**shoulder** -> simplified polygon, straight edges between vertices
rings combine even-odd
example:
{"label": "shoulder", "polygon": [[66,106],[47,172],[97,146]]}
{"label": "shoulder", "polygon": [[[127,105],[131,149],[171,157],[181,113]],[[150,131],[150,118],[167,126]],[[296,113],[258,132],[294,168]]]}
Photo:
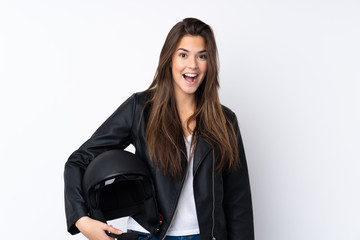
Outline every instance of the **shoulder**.
{"label": "shoulder", "polygon": [[235,112],[234,112],[229,108],[223,105],[222,104],[222,109],[225,116],[227,122],[233,127],[235,131],[238,131],[239,127],[238,120],[236,115]]}
{"label": "shoulder", "polygon": [[120,106],[120,108],[127,106],[131,106],[134,110],[137,109],[142,109],[146,104],[150,98],[149,97],[149,93],[145,92],[135,92],[123,102]]}
{"label": "shoulder", "polygon": [[142,92],[138,92],[134,93],[129,97],[127,101],[129,106],[130,104],[132,107],[133,118],[136,119],[140,119],[144,116],[147,116],[148,118],[150,111],[151,113],[151,108],[152,104],[150,103],[151,97],[151,93],[147,92],[148,91],[144,91]]}
{"label": "shoulder", "polygon": [[150,97],[151,97],[149,92],[144,91],[142,92],[137,92],[132,95],[129,99],[134,99],[132,100],[136,103],[135,104],[141,107],[145,106],[146,104],[150,99]]}
{"label": "shoulder", "polygon": [[220,106],[222,106],[222,110],[226,118],[230,120],[232,122],[234,122],[237,118],[235,113],[229,108],[223,105]]}

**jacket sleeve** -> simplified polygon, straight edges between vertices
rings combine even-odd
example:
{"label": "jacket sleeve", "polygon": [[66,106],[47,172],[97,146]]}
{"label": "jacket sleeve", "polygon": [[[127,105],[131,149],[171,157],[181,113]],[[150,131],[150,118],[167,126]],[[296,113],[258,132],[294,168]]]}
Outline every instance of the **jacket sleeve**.
{"label": "jacket sleeve", "polygon": [[82,182],[83,174],[90,162],[99,154],[108,150],[116,148],[124,149],[133,141],[131,131],[133,125],[136,102],[136,95],[134,94],[121,105],[96,131],[78,150],[71,154],[65,165],[64,176],[64,184],[65,190],[64,194],[65,200],[65,208],[68,231],[72,234],[80,233],[79,232],[74,223],[80,218],[88,215],[88,209],[86,205],[82,191]]}
{"label": "jacket sleeve", "polygon": [[240,162],[241,163],[239,167],[228,174],[224,173],[224,207],[227,229],[228,240],[254,240],[254,231],[253,218],[252,203],[248,171],[244,149],[236,116],[233,112],[233,125],[237,139]]}

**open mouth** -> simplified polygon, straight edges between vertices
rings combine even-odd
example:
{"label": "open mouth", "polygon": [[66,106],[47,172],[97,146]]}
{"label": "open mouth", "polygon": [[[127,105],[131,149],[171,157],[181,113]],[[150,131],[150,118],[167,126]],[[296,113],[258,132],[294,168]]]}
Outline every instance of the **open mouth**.
{"label": "open mouth", "polygon": [[187,74],[183,74],[183,76],[186,81],[190,83],[194,83],[198,76],[198,74],[194,74],[186,73]]}

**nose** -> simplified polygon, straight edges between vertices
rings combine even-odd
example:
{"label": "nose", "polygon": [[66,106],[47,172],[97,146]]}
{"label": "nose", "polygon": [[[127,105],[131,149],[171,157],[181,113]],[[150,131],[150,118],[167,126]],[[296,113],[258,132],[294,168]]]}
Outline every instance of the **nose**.
{"label": "nose", "polygon": [[196,69],[198,65],[197,60],[195,56],[191,56],[193,57],[189,57],[188,60],[188,67],[192,69]]}

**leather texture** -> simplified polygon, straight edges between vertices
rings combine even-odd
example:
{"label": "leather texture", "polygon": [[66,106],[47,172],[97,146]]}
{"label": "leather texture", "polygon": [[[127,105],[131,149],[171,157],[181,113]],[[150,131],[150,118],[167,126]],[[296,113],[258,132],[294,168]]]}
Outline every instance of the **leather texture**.
{"label": "leather texture", "polygon": [[[164,175],[161,170],[157,169],[149,157],[147,150],[147,143],[145,131],[151,109],[151,105],[144,108],[147,97],[146,93],[135,93],[122,104],[96,131],[79,149],[72,153],[65,165],[64,177],[65,183],[65,207],[68,230],[73,235],[80,231],[75,227],[75,223],[80,217],[89,215],[82,191],[82,180],[85,169],[92,160],[101,153],[113,149],[124,149],[130,144],[134,145],[136,150],[135,154],[147,163],[153,179],[159,211],[164,219],[156,238],[163,239],[175,213],[187,169],[187,161],[184,155],[181,160],[184,171],[181,179],[175,181],[170,175]],[[214,172],[214,166],[216,162],[216,154],[207,142],[199,136],[194,155],[194,180],[193,184],[195,201],[200,231],[201,239],[206,240],[210,239],[227,240],[254,240],[253,214],[250,185],[246,160],[242,141],[236,116],[230,109],[223,107],[223,111],[232,121],[236,134],[238,145],[239,154],[242,166],[230,173],[224,172]]]}

